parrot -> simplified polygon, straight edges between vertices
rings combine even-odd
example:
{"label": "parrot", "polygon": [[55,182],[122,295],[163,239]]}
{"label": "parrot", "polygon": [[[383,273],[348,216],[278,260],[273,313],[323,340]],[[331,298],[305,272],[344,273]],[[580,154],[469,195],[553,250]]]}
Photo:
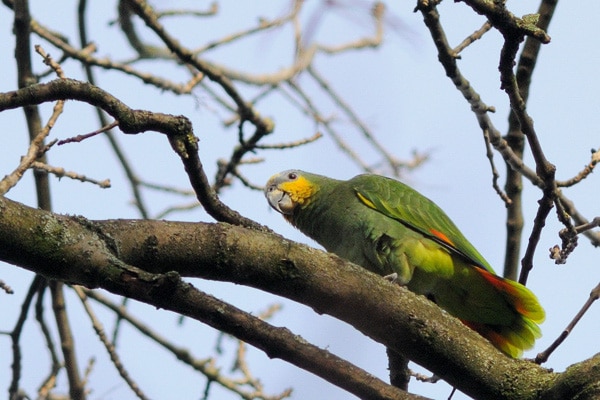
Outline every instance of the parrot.
{"label": "parrot", "polygon": [[545,320],[545,312],[533,292],[520,283],[498,276],[487,261],[465,237],[442,209],[432,201],[407,185],[394,179],[374,174],[362,174],[345,181],[297,170],[287,170],[274,175],[268,181],[264,189],[268,203],[290,223],[332,253],[380,275],[393,277],[397,283],[418,294],[423,295],[487,339],[498,349],[512,358],[519,358],[524,351],[533,347],[536,339],[542,336],[539,325]]}

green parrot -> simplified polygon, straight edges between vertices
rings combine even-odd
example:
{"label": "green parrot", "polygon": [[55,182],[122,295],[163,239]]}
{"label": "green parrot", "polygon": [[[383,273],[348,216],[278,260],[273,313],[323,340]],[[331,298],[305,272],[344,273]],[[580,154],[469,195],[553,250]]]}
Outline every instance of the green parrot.
{"label": "green parrot", "polygon": [[449,218],[435,203],[401,182],[381,176],[369,174],[359,175],[347,181],[338,180],[297,170],[288,170],[272,176],[265,187],[265,195],[270,205],[284,216],[286,220],[320,244],[328,251],[381,275],[393,275],[399,283],[416,293],[424,295],[487,339],[500,350],[512,357],[519,357],[523,350],[533,347],[536,338],[541,336],[539,325],[545,318],[545,313],[533,292],[517,282],[497,276],[491,266],[463,235]]}

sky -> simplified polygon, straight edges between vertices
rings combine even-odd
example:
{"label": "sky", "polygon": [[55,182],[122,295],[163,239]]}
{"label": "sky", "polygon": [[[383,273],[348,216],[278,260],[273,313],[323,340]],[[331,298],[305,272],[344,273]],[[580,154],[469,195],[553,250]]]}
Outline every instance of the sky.
{"label": "sky", "polygon": [[[402,180],[438,203],[498,272],[502,268],[505,236],[504,206],[491,187],[491,174],[480,129],[465,100],[444,73],[420,14],[411,12],[415,3],[399,1],[390,5],[383,47],[334,56],[322,54],[315,59],[316,68],[354,109],[382,144],[398,159],[410,160],[414,151],[430,155],[428,161],[417,170],[402,174]],[[598,147],[600,49],[596,46],[598,2],[561,2],[549,30],[552,42],[543,46],[533,80],[528,108],[547,158],[557,166],[557,178],[564,181],[578,173],[589,161],[590,149]],[[295,303],[240,285],[193,280],[195,286],[256,315],[274,302],[284,307],[270,322],[285,327],[385,380],[387,376],[385,349],[347,325]],[[50,163],[98,179],[111,179],[112,187],[108,190],[73,180],[51,178],[54,211],[82,215],[90,219],[139,218],[124,176],[103,136],[76,144],[56,147],[49,154]],[[566,265],[557,266],[549,259],[547,249],[560,242],[555,214],[551,213],[537,250],[528,284],[547,311],[542,337],[525,357],[533,357],[553,342],[584,302],[592,288],[600,281],[597,250],[583,237]],[[133,108],[188,115],[200,140],[200,154],[210,178],[214,175],[218,158],[227,158],[238,137],[235,127],[225,129],[220,122],[228,117],[206,93],[198,89],[192,97],[176,97],[115,73],[98,71],[98,84]],[[125,326],[121,340],[123,362],[151,398],[199,398],[205,381],[186,368],[160,368],[174,363],[172,357]],[[362,171],[326,135],[319,142],[289,151],[261,151],[255,155],[264,161],[242,167],[242,172],[252,182],[260,186],[274,173],[294,167],[346,180]],[[166,25],[190,47],[254,24],[258,15],[274,17],[285,11],[284,1],[240,2],[220,1],[222,17],[213,20],[177,19]],[[502,133],[507,127],[508,101],[500,86],[497,68],[501,36],[491,31],[464,52],[458,66],[487,104],[497,108],[490,118]],[[150,133],[117,136],[142,180],[190,189],[179,160],[159,133]],[[293,399],[351,399],[350,395],[316,377],[251,348],[248,357],[253,373],[262,379],[268,394],[294,387]],[[272,73],[290,64],[290,31],[277,31],[207,54],[209,60],[258,74]],[[135,398],[113,370],[76,298],[69,292],[69,310],[75,323],[82,367],[94,354],[97,358],[90,379],[93,399]],[[306,40],[334,43],[369,33],[369,20],[364,1],[346,1],[347,7],[333,9],[311,0],[304,21],[314,26]],[[132,310],[165,336],[172,337],[200,358],[214,354],[217,333],[195,321],[185,320],[181,326],[176,315],[133,302]],[[237,181],[220,196],[231,207],[290,239],[318,247],[269,208],[261,192],[248,190]],[[596,353],[600,311],[595,305],[544,366],[559,371]],[[273,119],[277,128],[264,142],[271,144],[311,137],[320,127],[308,121],[279,95],[259,104],[258,112]],[[111,1],[90,3],[90,35],[98,44],[98,54],[122,60],[132,57],[119,30],[108,22],[115,19],[116,7]],[[0,113],[4,139],[0,148],[0,176],[13,170],[29,144],[21,110]],[[0,295],[0,331],[11,330],[32,276],[29,272],[0,263],[0,278],[14,288],[15,296]],[[31,317],[24,333],[24,387],[32,395],[49,365],[36,324]],[[318,87],[305,76],[298,78],[326,115],[333,116],[344,139],[373,165],[380,159],[342,113],[329,104]],[[486,22],[463,3],[445,2],[438,7],[450,42],[455,45]],[[75,39],[75,1],[53,2],[31,1],[33,17]],[[97,129],[95,114],[88,106],[70,101],[50,137],[61,139]],[[0,7],[0,50],[5,58],[0,86],[2,92],[16,89],[16,75],[13,62],[12,12]],[[563,192],[589,220],[600,214],[597,200],[600,184],[596,173],[580,184]],[[146,190],[143,194],[154,217],[173,204],[187,204],[194,199]],[[525,244],[533,223],[540,191],[525,182]],[[7,197],[35,207],[33,179],[29,173]],[[446,398],[450,392],[448,385],[411,383],[410,391],[434,398]],[[176,79],[184,75],[164,63],[136,63],[137,67]],[[230,370],[236,342],[223,338],[224,353],[217,360],[225,372]],[[211,221],[200,208],[167,216],[168,220]],[[537,1],[508,1],[509,7],[517,16],[536,12]],[[4,356],[0,368],[0,391],[7,390],[10,380],[10,364]],[[78,64],[67,61],[62,65],[68,77],[84,79]],[[177,8],[206,8],[209,2],[177,1]],[[114,318],[95,304],[94,308],[110,331]],[[0,335],[0,354],[9,354],[10,340]],[[60,54],[38,37],[33,39],[56,57]],[[505,173],[499,153],[494,158],[503,180]],[[214,398],[234,398],[214,387]],[[36,71],[45,70],[40,58],[33,56]],[[254,93],[257,89],[238,83],[243,93]],[[41,108],[47,119],[52,105]],[[533,168],[530,153],[524,161]],[[63,373],[58,386],[66,387]],[[157,385],[157,373],[166,383]],[[468,398],[458,392],[453,399]]]}

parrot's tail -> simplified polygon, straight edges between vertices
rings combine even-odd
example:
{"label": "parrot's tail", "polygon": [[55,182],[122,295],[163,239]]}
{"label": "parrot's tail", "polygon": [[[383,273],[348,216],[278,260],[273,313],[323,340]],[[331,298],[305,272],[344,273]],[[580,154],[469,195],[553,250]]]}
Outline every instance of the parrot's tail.
{"label": "parrot's tail", "polygon": [[463,321],[467,326],[476,331],[505,353],[514,358],[521,356],[522,352],[533,347],[536,339],[541,337],[541,330],[537,324],[542,323],[545,318],[545,312],[532,292],[524,286],[517,282],[500,277],[478,267],[479,274],[497,289],[498,291],[514,309],[516,313],[513,323],[509,325],[501,325],[483,324],[470,321]]}

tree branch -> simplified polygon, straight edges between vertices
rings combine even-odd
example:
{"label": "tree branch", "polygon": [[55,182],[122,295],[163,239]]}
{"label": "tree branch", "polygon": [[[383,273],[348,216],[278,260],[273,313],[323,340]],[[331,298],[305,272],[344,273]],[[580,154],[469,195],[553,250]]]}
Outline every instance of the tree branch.
{"label": "tree branch", "polygon": [[545,44],[550,42],[550,38],[545,31],[530,21],[525,17],[519,18],[506,9],[505,1],[479,0],[460,0],[471,7],[474,11],[488,18],[488,19],[494,27],[504,34],[523,36],[530,36]]}
{"label": "tree branch", "polygon": [[194,135],[192,124],[187,117],[132,109],[107,92],[93,85],[71,79],[61,79],[42,84],[37,84],[13,92],[0,93],[0,111],[57,100],[79,100],[100,108],[115,118],[119,123],[119,127],[125,134],[136,134],[147,131],[154,131],[166,134],[173,149],[181,159],[198,199],[208,213],[218,221],[241,225],[262,230],[266,229],[256,222],[244,217],[221,202],[208,182],[203,166],[198,155],[197,139]]}
{"label": "tree branch", "polygon": [[[518,275],[521,250],[521,240],[524,226],[522,204],[522,177],[519,171],[507,167],[507,173],[505,189],[511,200],[511,204],[507,208],[507,233],[504,269],[504,276],[516,280]],[[541,42],[531,37],[527,37],[516,68],[516,79],[523,101],[528,102],[531,80],[541,47]],[[509,146],[519,158],[523,158],[525,140],[517,116],[511,111],[508,118],[509,126],[505,138]],[[538,10],[540,17],[537,25],[546,32],[556,9],[557,0],[545,0],[540,3]]]}
{"label": "tree branch", "polygon": [[74,341],[71,327],[66,310],[66,306],[63,288],[65,283],[55,280],[48,283],[51,292],[52,302],[52,306],[60,338],[60,342],[65,364],[69,385],[69,395],[74,400],[84,400],[87,398],[84,381],[81,379],[75,349],[75,341]]}
{"label": "tree branch", "polygon": [[[210,224],[133,220],[90,221],[82,218],[61,216],[34,209],[0,198],[0,231],[5,233],[0,239],[0,259],[40,273],[51,278],[93,287],[99,287],[163,308],[167,308],[199,319],[209,311],[218,313],[217,309],[202,304],[200,292],[187,286],[186,291],[174,277],[184,276],[227,281],[254,287],[306,304],[321,313],[326,313],[352,325],[366,335],[429,369],[464,392],[476,398],[532,399],[549,390],[556,375],[529,362],[507,358],[477,334],[427,300],[335,256],[288,241],[275,235],[224,224]],[[269,343],[260,339],[253,345],[263,348]]]}

